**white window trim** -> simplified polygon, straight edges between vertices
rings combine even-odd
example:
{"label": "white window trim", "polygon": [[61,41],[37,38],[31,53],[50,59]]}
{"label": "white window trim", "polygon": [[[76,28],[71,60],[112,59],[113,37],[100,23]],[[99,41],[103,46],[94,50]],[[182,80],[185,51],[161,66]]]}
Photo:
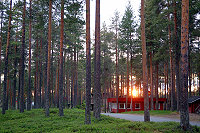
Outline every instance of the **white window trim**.
{"label": "white window trim", "polygon": [[131,109],[131,103],[127,103],[127,105],[130,104],[130,108],[127,107],[127,109]]}
{"label": "white window trim", "polygon": [[[135,103],[135,109],[140,109],[140,103]],[[139,108],[136,108],[136,104],[139,104]]]}
{"label": "white window trim", "polygon": [[158,103],[158,109],[160,109],[160,103]]}
{"label": "white window trim", "polygon": [[[119,109],[125,109],[125,103],[119,103]],[[123,104],[124,106],[124,108],[120,108],[120,104]]]}

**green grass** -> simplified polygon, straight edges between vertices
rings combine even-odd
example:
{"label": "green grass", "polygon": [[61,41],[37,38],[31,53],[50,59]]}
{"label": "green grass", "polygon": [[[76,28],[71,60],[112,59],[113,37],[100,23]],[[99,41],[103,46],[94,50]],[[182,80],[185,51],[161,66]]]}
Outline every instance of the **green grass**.
{"label": "green grass", "polygon": [[[159,133],[162,132],[182,132],[179,127],[179,123],[171,122],[164,122],[160,123],[150,122],[145,123],[143,122],[132,122],[125,120],[117,119],[106,116],[102,116],[100,120],[95,120],[92,116],[92,124],[90,125],[85,125],[84,122],[84,112],[83,110],[75,109],[65,109],[64,112],[65,116],[61,117],[58,116],[58,109],[50,109],[50,117],[45,117],[45,113],[43,109],[35,109],[31,111],[26,111],[23,113],[19,113],[19,111],[13,111],[11,110],[7,111],[5,115],[0,114],[0,133],[4,133],[5,132],[10,133],[14,132],[15,133],[33,132],[37,133],[42,132],[63,133],[78,132],[83,132],[88,133],[92,132],[105,133],[116,133],[139,132],[148,132],[146,133],[153,132]],[[192,128],[191,132],[200,132],[200,128],[196,126]]]}
{"label": "green grass", "polygon": [[[150,115],[164,115],[177,114],[177,112],[175,111],[161,110],[152,110],[151,112],[150,110]],[[125,114],[144,114],[144,111],[129,111],[127,112],[122,112]]]}

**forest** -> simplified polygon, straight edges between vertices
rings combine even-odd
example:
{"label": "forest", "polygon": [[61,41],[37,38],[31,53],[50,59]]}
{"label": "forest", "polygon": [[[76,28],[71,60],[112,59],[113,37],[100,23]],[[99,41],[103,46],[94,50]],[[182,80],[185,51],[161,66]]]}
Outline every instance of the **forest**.
{"label": "forest", "polygon": [[180,125],[184,130],[188,130],[189,124],[188,98],[195,96],[200,96],[200,4],[199,0],[141,0],[140,15],[138,20],[133,10],[133,7],[129,1],[123,14],[116,10],[112,17],[109,25],[105,22],[100,22],[100,0],[96,0],[95,15],[95,32],[91,33],[91,21],[90,0],[1,0],[0,6],[0,107],[4,115],[7,110],[19,110],[20,114],[26,110],[39,109],[41,108],[45,110],[45,116],[50,117],[50,108],[59,108],[59,116],[64,116],[64,109],[70,109],[74,108],[85,109],[85,124],[91,124],[91,115],[93,114],[96,119],[101,119],[101,112],[109,112],[108,98],[117,98],[117,113],[119,110],[119,98],[125,98],[126,112],[127,110],[128,98],[144,98],[144,121],[150,121],[150,117],[149,110],[154,110],[153,105],[153,98],[156,98],[155,111],[159,109],[158,98],[166,98],[163,109],[180,112]]}

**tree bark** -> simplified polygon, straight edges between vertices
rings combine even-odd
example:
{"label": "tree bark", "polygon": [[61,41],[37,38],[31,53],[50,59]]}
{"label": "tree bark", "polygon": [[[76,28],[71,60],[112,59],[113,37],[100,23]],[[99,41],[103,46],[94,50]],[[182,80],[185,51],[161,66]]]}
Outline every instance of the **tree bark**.
{"label": "tree bark", "polygon": [[59,80],[59,114],[60,116],[64,116],[63,109],[63,47],[64,31],[64,0],[62,0],[61,3],[61,23],[60,38],[60,63],[59,70],[60,68],[59,77],[60,75]]}
{"label": "tree bark", "polygon": [[86,0],[86,100],[85,117],[85,124],[91,124],[91,111],[90,113],[91,105],[91,60],[90,39],[90,0]]}
{"label": "tree bark", "polygon": [[[192,69],[191,65],[191,61],[190,52],[190,48],[188,45],[188,72],[189,86],[189,97],[191,97],[191,72],[192,74],[191,67]],[[177,102],[178,104],[178,99]]]}
{"label": "tree bark", "polygon": [[[0,44],[0,69],[1,67],[1,60],[2,62],[1,57],[2,43],[2,37],[3,39],[2,35],[3,37],[2,30],[3,25],[2,27],[3,21],[3,12],[2,10],[1,17],[1,31]],[[2,101],[2,92],[1,81],[1,77],[0,80],[0,102],[1,100],[0,105]],[[2,73],[2,68],[0,71],[0,76]]]}
{"label": "tree bark", "polygon": [[[17,59],[18,61],[17,56],[17,45],[15,45],[15,55],[14,64],[14,68],[13,83],[13,98],[12,96],[13,99],[11,100],[15,102],[12,102],[12,109],[14,109],[15,111],[16,105],[16,101],[15,103],[16,99],[16,95],[17,83]],[[18,22],[17,20],[17,25],[16,34],[15,41],[17,44],[18,40],[18,34],[17,36],[18,32]],[[0,58],[1,60],[1,55]]]}
{"label": "tree bark", "polygon": [[167,110],[170,110],[170,94],[169,85],[169,81],[168,68],[168,62],[166,65],[167,69],[166,67],[166,81],[167,87],[166,85],[167,89]]}
{"label": "tree bark", "polygon": [[36,109],[39,108],[39,87],[38,82],[39,84],[38,80],[39,82],[39,77],[38,66],[38,62],[39,58],[38,57],[39,51],[38,44],[39,46],[38,42],[39,44],[38,39],[38,38],[37,36],[36,43],[36,59],[35,64],[36,62],[35,66],[36,68],[35,67],[36,71],[35,77],[36,75],[35,85],[36,89],[35,87],[36,91],[36,95],[35,99],[36,97],[35,103],[36,101],[35,106]]}
{"label": "tree bark", "polygon": [[182,0],[182,12],[181,29],[181,86],[180,93],[181,91],[180,103],[180,125],[183,130],[189,130],[189,118],[188,101],[188,55],[189,35],[188,36],[189,28],[189,0]]}
{"label": "tree bark", "polygon": [[[74,100],[74,65],[72,65],[71,72],[71,108],[73,108],[74,104],[73,106]],[[73,64],[73,53],[71,53],[71,61]]]}
{"label": "tree bark", "polygon": [[24,65],[25,57],[25,20],[26,4],[26,0],[24,0],[24,3],[23,16],[22,32],[22,44],[20,54],[21,54],[20,57],[21,55],[20,66],[20,81],[21,79],[20,84],[20,113],[23,113],[24,111],[24,75],[25,63]]}
{"label": "tree bark", "polygon": [[126,88],[127,86],[126,100],[126,104],[125,111],[127,112],[128,99],[129,95],[129,51],[127,48],[127,75],[126,79],[127,77],[127,81],[126,84],[127,82]]}
{"label": "tree bark", "polygon": [[[164,98],[168,99],[167,98],[167,83],[166,79],[167,81],[166,72],[166,63],[164,63],[164,82],[165,86],[164,84],[165,88],[165,93]],[[166,110],[166,109],[167,104],[165,100],[164,105],[164,110]]]}
{"label": "tree bark", "polygon": [[179,111],[179,105],[180,89],[180,75],[179,70],[180,72],[179,68],[180,70],[180,64],[179,66],[180,62],[180,47],[178,41],[177,26],[177,16],[176,5],[176,1],[174,0],[173,2],[174,12],[173,10],[174,20],[174,38],[175,50],[176,48],[175,53],[175,66],[176,78],[176,82],[177,98],[177,111]]}
{"label": "tree bark", "polygon": [[76,51],[76,46],[74,46],[74,59],[73,66],[74,64],[73,76],[73,80],[74,78],[73,82],[74,96],[73,107],[76,107],[77,105],[77,81],[76,76],[77,72],[77,68],[76,64],[77,66],[76,57],[76,53],[77,49]]}
{"label": "tree bark", "polygon": [[63,65],[63,108],[67,107],[66,106],[66,92],[67,94],[66,89],[66,74],[65,76],[66,68],[66,50],[64,50],[64,54]]}
{"label": "tree bark", "polygon": [[12,13],[12,0],[10,0],[10,6],[9,21],[8,26],[7,39],[6,52],[5,57],[5,61],[4,76],[4,81],[3,96],[3,103],[2,110],[2,114],[5,114],[6,108],[6,98],[8,94],[6,93],[7,87],[7,80],[8,66],[8,58],[9,52],[10,38],[11,25]]}
{"label": "tree bark", "polygon": [[[170,85],[171,91],[170,90],[171,94],[171,109],[173,112],[176,108],[175,97],[175,91],[173,78],[174,76],[173,70],[174,72],[173,60],[173,56],[171,42],[171,28],[169,24],[168,23],[168,28],[169,42],[169,47],[170,61],[170,81],[171,85],[170,83],[171,87]],[[170,14],[168,14],[168,20],[170,23]]]}
{"label": "tree bark", "polygon": [[30,4],[29,11],[30,15],[29,13],[30,17],[29,15],[29,57],[28,72],[28,83],[27,98],[27,109],[28,111],[31,110],[31,38],[32,24],[32,0],[30,0]]}
{"label": "tree bark", "polygon": [[145,122],[150,121],[149,105],[148,89],[148,85],[147,72],[146,55],[146,45],[145,30],[145,25],[144,10],[144,0],[141,0],[141,31],[142,47],[142,56],[143,72],[143,86],[144,102],[144,120]]}
{"label": "tree bark", "polygon": [[[50,67],[51,71],[50,74],[51,78],[50,79],[50,84],[49,82],[50,86],[50,90],[49,88],[50,94],[49,92],[50,95],[49,96],[51,100],[50,102],[52,106],[52,103],[55,107],[55,102],[54,95],[55,97],[54,92],[54,86],[53,88],[54,84],[54,72],[53,65],[54,65],[53,61],[54,51],[53,53],[54,47],[54,42],[52,39],[52,45],[51,43],[52,48],[51,49],[52,53],[50,59],[51,57]],[[47,69],[48,65],[47,67],[48,63],[48,45],[47,48],[47,59],[46,72],[47,74]],[[47,89],[47,85],[46,83],[46,87]],[[47,81],[47,76],[46,79]]]}
{"label": "tree bark", "polygon": [[154,104],[153,97],[153,72],[152,59],[152,51],[150,51],[150,78],[151,82],[150,80],[151,84],[150,82],[151,96],[151,110],[154,110],[154,106],[153,102]]}
{"label": "tree bark", "polygon": [[39,71],[38,76],[38,91],[39,89],[38,96],[38,107],[41,108],[41,99],[42,93],[41,95],[42,81],[42,70],[43,72],[42,67],[42,54],[40,53],[43,53],[42,48],[42,36],[40,39],[40,47],[38,51],[38,59],[39,57],[38,61],[39,60],[38,64],[39,62],[39,66],[38,73]]}
{"label": "tree bark", "polygon": [[117,26],[118,26],[116,21],[116,26],[115,39],[116,47],[115,45],[116,49],[116,92],[117,106],[117,113],[119,113],[119,99],[118,101],[119,95],[119,82],[118,67],[118,31]]}
{"label": "tree bark", "polygon": [[101,107],[101,88],[100,77],[101,73],[100,62],[100,55],[101,57],[100,53],[101,49],[100,51],[100,0],[96,0],[96,14],[95,31],[95,38],[96,54],[96,64],[95,62],[96,68],[95,79],[96,81],[95,86],[94,90],[95,88],[94,98],[95,96],[94,110],[95,108],[94,112],[94,115],[96,119],[100,119]]}
{"label": "tree bark", "polygon": [[156,64],[156,79],[155,90],[156,102],[155,109],[158,110],[158,96],[159,98],[158,93],[158,87],[159,83],[157,82],[159,82],[158,69],[158,61]]}
{"label": "tree bark", "polygon": [[47,72],[47,87],[45,89],[45,100],[46,98],[45,103],[45,115],[48,116],[49,116],[50,112],[49,114],[49,103],[50,105],[49,101],[49,97],[50,83],[50,74],[51,58],[51,29],[52,13],[52,0],[49,0],[49,16],[48,31],[48,57]]}
{"label": "tree bark", "polygon": [[58,59],[57,62],[58,60],[57,65],[57,76],[56,89],[57,94],[56,99],[56,104],[58,109],[59,107],[59,83],[60,79],[59,81],[60,77],[59,74],[60,76],[60,68],[59,70],[60,66],[60,60],[58,55]]}

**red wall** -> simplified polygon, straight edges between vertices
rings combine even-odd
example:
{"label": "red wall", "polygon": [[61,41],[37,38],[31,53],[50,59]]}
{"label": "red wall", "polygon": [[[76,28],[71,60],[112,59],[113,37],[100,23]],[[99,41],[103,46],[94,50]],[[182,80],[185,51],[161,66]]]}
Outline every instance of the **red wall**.
{"label": "red wall", "polygon": [[[138,102],[134,102],[132,103],[133,111],[144,111],[144,102],[142,102],[136,101]],[[140,103],[140,109],[135,109],[135,103]],[[160,104],[160,109],[158,110],[163,110],[163,102],[159,102]],[[111,109],[111,112],[116,113],[117,113],[117,109]],[[119,109],[119,113],[124,112],[125,112],[125,109]],[[127,109],[127,111],[131,111],[131,109]],[[155,108],[155,101],[154,103],[154,110]],[[125,103],[123,102],[118,102],[121,103]],[[149,108],[150,110],[150,107]]]}
{"label": "red wall", "polygon": [[200,100],[197,101],[193,103],[190,103],[189,106],[189,112],[191,113],[195,113],[195,109],[199,106],[200,106]]}

